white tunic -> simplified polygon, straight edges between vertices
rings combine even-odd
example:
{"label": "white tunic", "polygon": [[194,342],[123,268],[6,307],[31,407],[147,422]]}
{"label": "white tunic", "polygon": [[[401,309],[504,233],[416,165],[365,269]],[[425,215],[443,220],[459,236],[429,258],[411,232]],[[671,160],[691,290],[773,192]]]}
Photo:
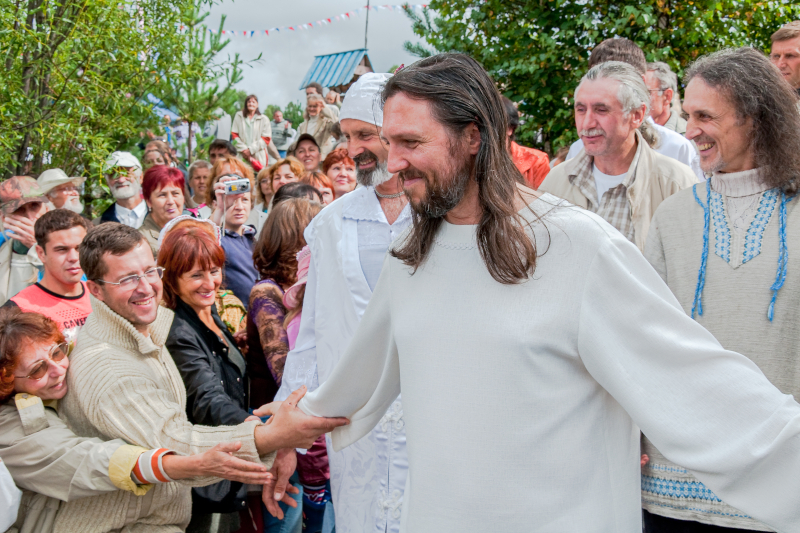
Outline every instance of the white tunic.
{"label": "white tunic", "polygon": [[[410,472],[403,510],[403,530],[410,533],[484,532],[641,532],[639,428],[673,461],[690,469],[722,498],[781,531],[800,531],[800,406],[790,396],[781,394],[746,357],[723,349],[713,336],[685,314],[673,295],[636,247],[596,215],[573,207],[551,207],[559,200],[546,194],[531,205],[546,223],[533,223],[539,256],[534,277],[518,285],[502,285],[491,278],[476,247],[475,227],[443,224],[427,261],[412,275],[408,267],[389,256],[357,333],[328,380],[299,403],[304,412],[320,416],[348,416],[352,423],[332,432],[333,447],[340,450],[368,434],[402,390]],[[530,220],[534,218],[526,208],[521,213]]]}
{"label": "white tunic", "polygon": [[[285,399],[291,391],[305,385],[312,391],[327,380],[350,341],[372,295],[369,280],[378,280],[381,264],[372,258],[382,248],[381,258],[397,236],[410,225],[410,207],[406,207],[393,225],[389,225],[372,187],[361,187],[337,200],[323,210],[306,229],[305,237],[311,251],[311,260],[296,348],[288,354],[280,390],[275,400]],[[402,402],[396,393],[388,411],[369,434],[345,450],[334,452],[328,438],[328,453],[337,533],[398,533],[408,466]]]}

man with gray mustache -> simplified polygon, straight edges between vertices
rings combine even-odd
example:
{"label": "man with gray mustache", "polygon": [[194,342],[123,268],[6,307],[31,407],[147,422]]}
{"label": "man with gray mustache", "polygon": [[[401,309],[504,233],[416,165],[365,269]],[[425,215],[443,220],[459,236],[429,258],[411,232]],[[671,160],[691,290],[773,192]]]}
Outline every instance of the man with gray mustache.
{"label": "man with gray mustache", "polygon": [[[381,139],[383,119],[380,93],[390,74],[364,74],[348,91],[340,111],[340,127],[348,142],[349,155],[355,161],[359,187],[335,201],[314,218],[304,233],[311,255],[300,328],[295,347],[287,356],[281,387],[275,399],[281,400],[304,384],[311,392],[327,380],[353,336],[376,287],[387,250],[395,239],[411,224],[411,211],[399,177],[388,172],[388,147]],[[381,421],[368,435],[346,449],[335,453],[327,440],[331,490],[337,532],[383,531],[398,533],[408,466],[402,404],[399,395]],[[286,480],[278,479],[275,490],[276,500],[285,490]]]}
{"label": "man with gray mustache", "polygon": [[650,145],[658,140],[658,134],[646,120],[649,114],[650,99],[649,92],[641,76],[632,65],[617,61],[608,61],[595,66],[584,76],[575,93],[575,119],[577,129],[584,146],[578,156],[554,168],[539,188],[600,215],[643,251],[651,219],[658,205],[671,195],[696,183],[695,175],[688,166],[655,152]]}

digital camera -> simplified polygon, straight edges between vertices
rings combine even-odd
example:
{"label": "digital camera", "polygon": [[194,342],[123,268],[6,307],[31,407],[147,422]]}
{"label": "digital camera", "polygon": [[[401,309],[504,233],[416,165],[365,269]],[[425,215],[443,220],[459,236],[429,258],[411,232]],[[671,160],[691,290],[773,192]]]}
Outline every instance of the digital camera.
{"label": "digital camera", "polygon": [[225,192],[227,195],[238,194],[242,194],[251,191],[250,181],[246,179],[239,179],[235,180],[224,182],[225,188]]}

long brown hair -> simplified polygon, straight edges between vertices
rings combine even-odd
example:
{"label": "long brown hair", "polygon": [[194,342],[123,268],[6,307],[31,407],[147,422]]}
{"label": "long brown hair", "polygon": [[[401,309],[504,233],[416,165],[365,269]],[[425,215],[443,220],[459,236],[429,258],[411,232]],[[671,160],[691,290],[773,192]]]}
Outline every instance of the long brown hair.
{"label": "long brown hair", "polygon": [[282,287],[288,287],[296,281],[297,265],[296,254],[307,244],[302,233],[311,221],[322,209],[321,203],[312,202],[305,198],[290,198],[275,206],[269,214],[262,229],[253,253],[254,264],[259,273],[260,279],[271,279]]}
{"label": "long brown hair", "polygon": [[[443,125],[456,137],[462,137],[467,127],[474,123],[480,132],[481,144],[474,161],[474,179],[478,185],[480,206],[482,213],[477,232],[477,244],[483,260],[493,278],[502,284],[515,284],[525,280],[534,272],[537,256],[535,243],[525,230],[525,222],[515,209],[515,201],[520,195],[516,185],[524,183],[524,179],[514,164],[507,149],[507,120],[501,97],[490,77],[476,60],[462,54],[440,54],[417,62],[401,70],[388,80],[382,94],[383,104],[391,97],[401,93],[409,98],[428,102],[437,121]],[[413,210],[413,230],[399,248],[393,249],[390,253],[415,270],[424,263],[444,217],[430,218]]]}
{"label": "long brown hair", "polygon": [[687,71],[684,79],[686,86],[695,78],[699,78],[726,98],[742,123],[752,118],[752,128],[749,137],[761,181],[771,187],[778,187],[788,194],[797,193],[800,174],[800,115],[797,111],[797,94],[785,80],[778,69],[760,52],[751,48],[723,49],[700,58]]}

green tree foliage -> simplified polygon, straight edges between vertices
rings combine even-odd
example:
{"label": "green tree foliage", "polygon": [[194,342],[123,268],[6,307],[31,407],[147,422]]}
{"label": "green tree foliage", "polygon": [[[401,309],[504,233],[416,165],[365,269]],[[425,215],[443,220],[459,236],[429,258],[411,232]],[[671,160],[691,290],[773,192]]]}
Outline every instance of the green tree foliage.
{"label": "green tree foliage", "polygon": [[[188,123],[190,133],[185,146],[186,154],[178,154],[192,163],[193,149],[197,147],[197,141],[191,133],[193,125],[203,125],[208,121],[218,118],[225,110],[235,108],[239,94],[232,86],[242,80],[241,62],[238,55],[220,61],[221,53],[230,41],[221,39],[221,34],[226,18],[222,16],[217,32],[211,33],[203,23],[209,14],[202,5],[195,5],[181,13],[181,27],[186,39],[186,50],[170,73],[163,78],[161,99],[169,107],[177,112],[180,120]],[[207,145],[214,139],[199,139]]]}
{"label": "green tree foliage", "polygon": [[116,0],[0,0],[0,59],[4,68],[3,82],[0,88],[0,177],[26,173],[36,173],[49,166],[61,166],[69,175],[84,174],[92,176],[95,183],[101,174],[101,164],[107,154],[137,135],[143,126],[156,120],[145,97],[160,84],[165,74],[169,74],[184,50],[183,37],[176,31],[182,9],[193,4],[194,0],[138,0],[120,3]]}
{"label": "green tree foliage", "polygon": [[685,68],[699,56],[726,47],[752,46],[768,52],[770,45],[770,35],[782,25],[800,17],[800,4],[780,1],[726,0],[644,0],[615,2],[599,0],[432,0],[422,16],[406,8],[415,33],[423,38],[432,49],[407,43],[405,49],[422,57],[434,52],[453,51],[467,53],[482,63],[506,96],[518,102],[525,122],[516,135],[525,143],[553,151],[575,139],[572,105],[573,93],[582,75],[586,72],[589,53],[598,42],[616,36],[629,38],[643,48],[649,61],[666,61],[681,76]]}
{"label": "green tree foliage", "polygon": [[302,106],[300,102],[290,102],[283,111],[283,115],[285,120],[291,122],[293,127],[296,128],[303,122],[303,110]]}

